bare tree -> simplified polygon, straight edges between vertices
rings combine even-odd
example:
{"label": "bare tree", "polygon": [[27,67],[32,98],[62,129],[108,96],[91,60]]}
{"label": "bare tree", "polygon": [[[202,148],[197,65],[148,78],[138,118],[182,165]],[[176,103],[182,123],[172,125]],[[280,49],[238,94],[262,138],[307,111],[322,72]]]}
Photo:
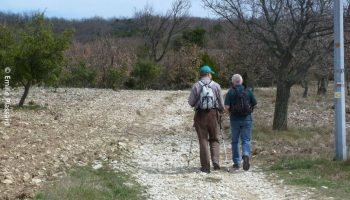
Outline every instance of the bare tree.
{"label": "bare tree", "polygon": [[236,38],[234,45],[236,46],[231,47],[232,51],[227,52],[232,55],[230,57],[232,60],[232,62],[238,71],[238,72],[243,74],[245,86],[252,88],[254,91],[254,88],[261,79],[265,77],[267,73],[265,72],[271,73],[266,69],[268,64],[272,64],[265,58],[270,56],[268,51],[266,51],[266,47],[259,41],[254,38],[241,35],[231,38]]}
{"label": "bare tree", "polygon": [[165,15],[160,15],[155,14],[151,6],[146,6],[143,10],[136,13],[135,17],[138,21],[143,36],[145,40],[146,44],[145,44],[149,51],[149,56],[156,62],[161,61],[167,52],[169,48],[172,37],[177,34],[183,31],[187,26],[187,21],[188,11],[191,5],[189,0],[176,0],[172,5],[171,9],[167,11]]}
{"label": "bare tree", "polygon": [[273,129],[282,130],[287,129],[288,104],[290,95],[290,88],[301,80],[308,70],[321,55],[318,49],[311,47],[315,39],[323,37],[332,34],[331,13],[332,0],[202,0],[204,5],[228,21],[238,30],[243,34],[247,34],[255,38],[265,45],[273,56],[277,63],[276,65],[268,65],[268,69],[276,75],[277,90],[273,124]]}

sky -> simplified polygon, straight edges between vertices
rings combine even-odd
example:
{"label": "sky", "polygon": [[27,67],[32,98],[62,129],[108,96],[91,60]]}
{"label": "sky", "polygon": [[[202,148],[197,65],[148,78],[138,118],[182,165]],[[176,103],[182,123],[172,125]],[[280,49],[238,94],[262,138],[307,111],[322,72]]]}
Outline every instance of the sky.
{"label": "sky", "polygon": [[[145,7],[146,4],[153,6],[155,12],[160,13],[165,13],[170,8],[173,1],[171,0],[0,0],[0,11],[4,12],[21,13],[26,12],[45,11],[45,15],[49,17],[60,17],[68,19],[77,19],[88,18],[98,16],[105,18],[117,17],[119,18],[124,17],[128,18],[134,15],[135,11],[140,10]],[[204,8],[201,0],[190,0],[192,6],[189,12],[191,16],[202,17],[214,17],[214,15],[208,10]]]}

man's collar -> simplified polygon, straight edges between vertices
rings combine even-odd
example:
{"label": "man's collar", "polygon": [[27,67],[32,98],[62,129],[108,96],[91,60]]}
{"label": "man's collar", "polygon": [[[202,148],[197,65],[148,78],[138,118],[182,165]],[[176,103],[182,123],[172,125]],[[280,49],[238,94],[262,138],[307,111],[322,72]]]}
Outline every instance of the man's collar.
{"label": "man's collar", "polygon": [[212,80],[208,77],[202,77],[201,80],[205,80],[209,81]]}

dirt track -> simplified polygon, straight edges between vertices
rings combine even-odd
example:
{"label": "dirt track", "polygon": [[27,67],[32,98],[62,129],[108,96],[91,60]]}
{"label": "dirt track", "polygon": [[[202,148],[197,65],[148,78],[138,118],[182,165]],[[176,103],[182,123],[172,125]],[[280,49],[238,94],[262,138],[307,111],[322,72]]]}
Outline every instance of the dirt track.
{"label": "dirt track", "polygon": [[[198,147],[196,138],[191,127],[193,113],[186,103],[188,92],[178,91],[120,91],[89,89],[59,89],[56,93],[48,89],[34,88],[27,99],[47,108],[35,111],[11,111],[11,127],[0,126],[0,170],[0,199],[31,198],[38,189],[48,181],[56,179],[64,175],[65,170],[77,165],[95,165],[101,161],[107,161],[113,168],[132,173],[140,183],[148,187],[147,191],[151,199],[223,199],[310,199],[312,193],[278,183],[269,182],[264,174],[255,166],[248,172],[241,171],[231,174],[224,170],[207,175],[199,172]],[[194,138],[193,155],[189,168],[187,168],[187,158],[191,137]],[[12,100],[18,100],[21,91],[12,91]],[[229,139],[226,139],[226,146],[229,147]]]}

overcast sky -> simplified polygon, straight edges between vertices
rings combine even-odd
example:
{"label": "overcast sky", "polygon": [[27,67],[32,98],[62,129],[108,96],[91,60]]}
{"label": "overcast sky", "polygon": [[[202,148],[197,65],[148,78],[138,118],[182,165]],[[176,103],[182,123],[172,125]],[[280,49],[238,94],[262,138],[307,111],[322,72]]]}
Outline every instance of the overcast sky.
{"label": "overcast sky", "polygon": [[[38,11],[45,11],[46,16],[51,17],[61,17],[69,19],[78,19],[98,16],[106,18],[115,17],[132,17],[135,11],[143,8],[147,4],[152,5],[156,12],[164,13],[171,6],[172,0],[0,0],[0,11],[7,12],[18,13]],[[201,0],[190,0],[192,5],[190,12],[190,16],[207,17],[213,17],[212,13],[203,7]]]}

